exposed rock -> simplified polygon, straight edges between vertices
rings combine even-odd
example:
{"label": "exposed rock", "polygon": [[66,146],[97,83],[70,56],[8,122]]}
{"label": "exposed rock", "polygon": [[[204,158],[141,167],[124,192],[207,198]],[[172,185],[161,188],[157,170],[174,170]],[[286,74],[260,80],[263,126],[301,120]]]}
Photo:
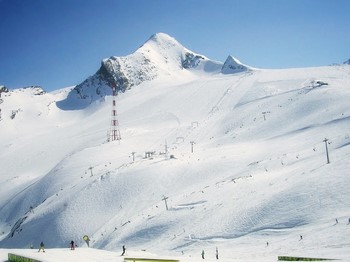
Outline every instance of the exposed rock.
{"label": "exposed rock", "polygon": [[249,67],[243,64],[237,59],[229,55],[222,67],[221,72],[224,74],[230,74],[242,72],[247,71],[251,70],[250,69]]}

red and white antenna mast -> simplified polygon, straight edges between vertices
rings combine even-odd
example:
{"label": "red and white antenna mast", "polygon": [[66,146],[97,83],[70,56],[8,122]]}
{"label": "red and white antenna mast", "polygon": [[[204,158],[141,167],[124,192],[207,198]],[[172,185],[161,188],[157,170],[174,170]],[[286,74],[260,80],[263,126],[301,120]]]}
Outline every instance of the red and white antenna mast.
{"label": "red and white antenna mast", "polygon": [[119,129],[119,125],[117,117],[116,102],[117,93],[116,84],[114,83],[112,83],[112,103],[111,122],[111,127],[109,141],[112,141],[121,140],[121,137]]}

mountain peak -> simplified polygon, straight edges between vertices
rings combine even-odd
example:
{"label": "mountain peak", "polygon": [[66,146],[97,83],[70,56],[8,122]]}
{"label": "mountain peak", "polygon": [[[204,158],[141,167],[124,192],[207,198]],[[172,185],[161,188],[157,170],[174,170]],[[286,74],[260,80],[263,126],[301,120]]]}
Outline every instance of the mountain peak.
{"label": "mountain peak", "polygon": [[164,33],[156,33],[149,38],[135,53],[141,53],[142,55],[157,61],[158,66],[164,67],[164,65],[161,65],[164,60],[167,65],[170,59],[177,64],[179,60],[185,53],[190,51],[184,47],[174,38]]}
{"label": "mountain peak", "polygon": [[226,60],[222,68],[221,72],[224,74],[229,74],[242,72],[251,70],[251,68],[250,67],[245,65],[238,60],[239,59],[232,57],[234,56],[229,55]]}
{"label": "mountain peak", "polygon": [[160,33],[153,34],[146,42],[146,43],[151,41],[152,42],[162,43],[165,42],[177,42],[175,43],[179,44],[177,40],[169,35],[165,33],[159,32]]}
{"label": "mountain peak", "polygon": [[[194,73],[198,74],[210,74],[217,73],[232,74],[250,70],[250,67],[244,65],[230,55],[223,66],[222,62],[211,60],[186,48],[175,39],[167,34],[159,32],[153,35],[139,48],[132,54],[122,57],[113,56],[102,60],[100,69],[93,75],[75,87],[70,97],[82,99],[86,101],[93,101],[111,93],[111,86],[116,86],[118,92],[123,92],[146,81],[150,81],[161,77],[178,76],[185,77]],[[88,105],[91,102],[82,104]]]}

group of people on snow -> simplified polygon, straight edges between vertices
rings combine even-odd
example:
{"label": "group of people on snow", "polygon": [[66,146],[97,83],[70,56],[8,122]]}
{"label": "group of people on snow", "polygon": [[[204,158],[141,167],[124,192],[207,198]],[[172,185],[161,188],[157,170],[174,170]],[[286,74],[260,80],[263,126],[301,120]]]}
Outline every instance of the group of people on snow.
{"label": "group of people on snow", "polygon": [[[215,255],[216,259],[220,259],[219,258],[218,248],[216,247]],[[201,255],[202,259],[205,259],[205,252],[206,251],[202,250]]]}
{"label": "group of people on snow", "polygon": [[[43,251],[41,252],[45,252],[45,246],[42,240],[41,243],[40,243],[38,252]],[[71,250],[75,250],[76,245],[74,241],[72,239],[69,245]],[[87,244],[89,248],[89,242],[90,240],[88,236],[86,234],[83,238],[86,243],[87,243]],[[124,256],[126,251],[125,245],[123,245],[122,248],[122,252],[121,256]]]}
{"label": "group of people on snow", "polygon": [[[41,252],[45,252],[45,246],[43,242],[44,241],[42,241],[39,246],[39,248],[38,252],[43,251]],[[88,236],[86,234],[83,238],[89,248],[89,242],[90,240]],[[76,246],[73,240],[70,243],[70,249],[74,251]],[[122,248],[122,252],[121,256],[124,256],[126,251],[125,245],[123,245]],[[220,259],[219,258],[218,248],[216,247],[215,255],[216,259]],[[206,251],[202,250],[201,255],[202,259],[205,259],[205,252]],[[299,241],[303,240],[303,236],[301,234],[300,237]],[[335,219],[335,224],[337,224],[339,223],[338,219]],[[350,223],[350,217],[347,224],[348,226]],[[266,242],[266,246],[269,246],[269,242]]]}

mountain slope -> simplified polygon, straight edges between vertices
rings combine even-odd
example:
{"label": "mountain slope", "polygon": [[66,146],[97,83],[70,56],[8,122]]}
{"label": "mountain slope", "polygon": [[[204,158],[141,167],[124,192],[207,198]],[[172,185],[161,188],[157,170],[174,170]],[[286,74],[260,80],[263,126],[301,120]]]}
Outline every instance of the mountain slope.
{"label": "mountain slope", "polygon": [[[276,70],[249,70],[234,74],[228,74],[174,75],[143,82],[118,96],[118,112],[122,141],[105,143],[110,122],[111,97],[107,95],[103,100],[96,100],[81,110],[63,111],[54,101],[63,101],[70,96],[70,89],[64,89],[53,93],[37,95],[30,89],[10,91],[3,96],[0,147],[0,163],[2,167],[0,205],[0,247],[34,247],[43,240],[48,247],[64,247],[73,239],[82,247],[85,233],[91,237],[91,246],[111,250],[119,250],[124,243],[130,251],[145,249],[149,252],[182,255],[186,258],[199,255],[201,250],[214,250],[218,246],[223,259],[273,257],[282,254],[330,256],[337,258],[350,258],[347,239],[350,228],[347,224],[349,216],[350,178],[345,171],[349,169],[350,139],[349,129],[350,113],[348,105],[350,78],[347,66]],[[329,138],[330,165],[326,163],[324,138]],[[17,110],[16,116],[11,120],[11,110]],[[146,159],[146,151],[153,156]],[[168,60],[177,57],[169,55]]]}

